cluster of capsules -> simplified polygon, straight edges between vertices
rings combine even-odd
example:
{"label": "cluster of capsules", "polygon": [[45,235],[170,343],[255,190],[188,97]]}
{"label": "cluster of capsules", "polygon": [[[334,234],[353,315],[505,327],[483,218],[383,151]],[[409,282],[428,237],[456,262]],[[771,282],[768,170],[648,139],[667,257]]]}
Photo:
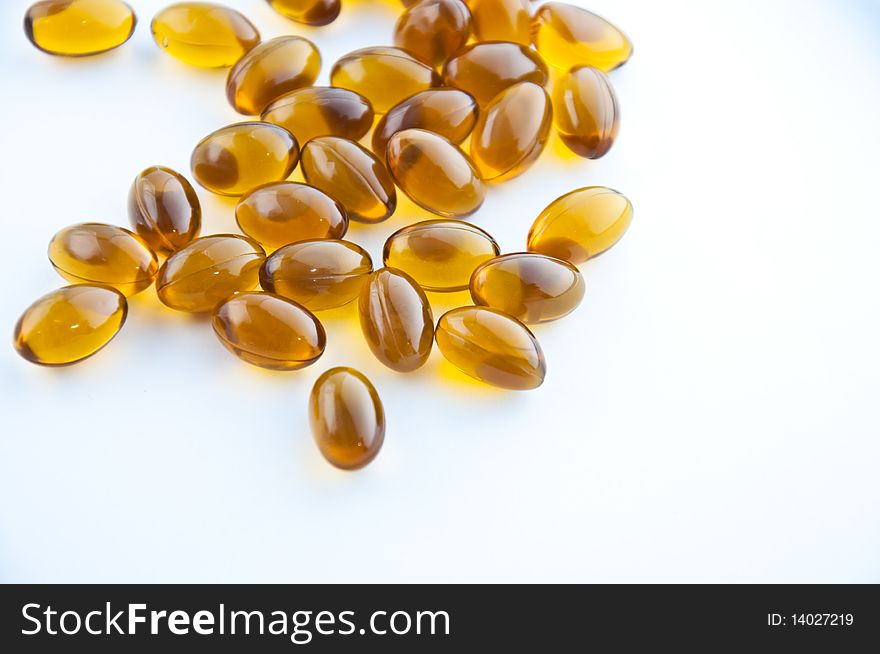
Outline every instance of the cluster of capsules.
{"label": "cluster of capsules", "polygon": [[[481,208],[488,184],[522,174],[543,151],[553,125],[572,152],[591,159],[603,156],[614,142],[620,121],[617,99],[606,73],[627,61],[633,48],[625,35],[605,19],[575,6],[551,2],[532,12],[526,0],[424,0],[406,5],[394,28],[394,46],[364,48],[343,56],[332,66],[330,87],[314,87],[322,63],[314,43],[293,34],[262,42],[257,29],[240,12],[210,3],[177,3],[157,13],[150,27],[158,47],[190,65],[229,68],[226,96],[237,112],[260,119],[228,125],[206,136],[191,153],[191,177],[212,193],[240,197],[234,215],[243,234],[200,235],[201,211],[197,194],[184,176],[166,167],[151,167],[138,174],[128,194],[129,228],[88,222],[63,229],[50,240],[49,259],[60,274],[74,284],[47,294],[25,311],[15,329],[15,349],[28,360],[43,365],[68,365],[94,354],[111,340],[126,320],[127,297],[154,285],[160,301],[174,310],[211,314],[213,330],[224,346],[249,364],[276,370],[296,370],[315,363],[325,350],[326,333],[315,313],[356,301],[364,338],[377,359],[396,372],[411,372],[425,363],[435,343],[447,360],[472,377],[504,389],[534,389],[543,382],[546,366],[541,347],[527,325],[560,319],[578,306],[586,288],[577,265],[613,246],[632,219],[632,205],[622,194],[601,186],[579,188],[553,201],[533,222],[524,252],[503,254],[489,233],[463,220]],[[361,468],[375,457],[385,437],[385,414],[375,388],[361,372],[340,366],[320,375],[309,398],[310,424],[319,449],[332,464],[345,469]],[[94,54],[122,45],[134,31],[136,19],[130,7],[119,0],[43,0],[27,10],[25,33],[40,50],[67,57]],[[363,247],[344,239],[350,222],[379,223],[395,212],[397,189],[438,218],[408,225],[388,237],[378,270]],[[323,25],[339,15],[340,0],[268,0],[280,13],[300,22]],[[451,309],[435,322],[426,293],[469,290],[474,304]],[[287,180],[299,164],[305,184]],[[558,69],[557,79],[550,85],[548,64]]]}

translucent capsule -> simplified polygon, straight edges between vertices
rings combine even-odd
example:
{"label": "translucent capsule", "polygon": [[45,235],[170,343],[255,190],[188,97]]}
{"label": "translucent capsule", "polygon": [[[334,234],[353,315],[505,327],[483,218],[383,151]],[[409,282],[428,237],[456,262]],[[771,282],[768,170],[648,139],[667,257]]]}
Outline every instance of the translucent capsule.
{"label": "translucent capsule", "polygon": [[418,205],[431,212],[448,217],[463,218],[473,213],[482,205],[485,195],[485,185],[471,159],[455,145],[441,136],[419,129],[407,129],[392,135],[387,146],[387,162],[393,178],[402,191]]}
{"label": "translucent capsule", "polygon": [[314,138],[305,145],[302,154],[302,170],[305,180],[311,185],[320,189],[341,203],[345,208],[351,220],[368,223],[382,222],[393,214],[397,202],[394,184],[382,162],[369,151],[355,142],[343,138],[327,136]]}
{"label": "translucent capsule", "polygon": [[384,246],[383,257],[384,265],[407,272],[424,290],[439,292],[449,292],[467,289],[472,274],[478,266],[499,254],[499,246],[489,234],[476,226],[457,220],[438,219],[419,222],[400,229],[389,237]]}
{"label": "translucent capsule", "polygon": [[335,367],[323,373],[314,384],[309,401],[309,414],[311,430],[316,443],[323,456],[333,465],[342,469],[351,470],[364,467],[375,458],[383,444],[385,432],[385,415],[381,401],[372,383],[359,371],[345,367]]}
{"label": "translucent capsule", "polygon": [[529,81],[542,86],[546,83],[548,76],[548,69],[537,53],[526,47],[517,43],[495,42],[471,44],[447,61],[443,71],[443,79],[446,84],[463,90],[471,94],[481,106],[485,106],[499,93],[506,88],[518,82]]}
{"label": "translucent capsule", "polygon": [[528,324],[552,321],[567,315],[579,305],[584,295],[585,285],[581,273],[571,263],[536,253],[515,253],[501,256],[485,262],[475,270],[470,282],[470,290],[474,303],[500,310]]}
{"label": "translucent capsule", "polygon": [[619,127],[620,113],[616,94],[606,74],[594,67],[584,66],[573,69],[564,75],[555,83],[553,91],[554,121],[561,139],[572,151],[580,156],[596,160],[606,154],[611,147],[617,135]]}
{"label": "translucent capsule", "polygon": [[186,178],[169,168],[154,166],[144,170],[135,179],[130,190],[128,200],[128,213],[130,223],[137,234],[156,252],[168,254],[181,248],[198,236],[201,225],[201,209],[199,200],[192,186]]}
{"label": "translucent capsule", "polygon": [[397,20],[393,31],[395,45],[411,53],[421,61],[432,66],[442,65],[450,56],[466,44],[472,32],[472,23],[471,14],[466,5],[460,0],[421,0],[404,11]]}
{"label": "translucent capsule", "polygon": [[507,88],[488,104],[477,120],[471,140],[471,155],[484,180],[496,182],[512,178],[528,169],[544,149],[549,135],[553,117],[550,99],[543,87],[531,82],[521,82]]}
{"label": "translucent capsule", "polygon": [[443,136],[455,144],[460,144],[471,132],[477,119],[477,104],[473,97],[466,93],[457,89],[440,88],[422,91],[406,99],[388,111],[377,124],[372,136],[372,149],[380,158],[384,159],[388,139],[395,133],[407,128],[421,128]]}
{"label": "translucent capsule", "polygon": [[440,85],[440,80],[435,70],[399,48],[387,47],[370,47],[351,52],[338,60],[331,69],[331,82],[333,86],[353,90],[369,100],[375,112],[383,113],[406,98],[422,90]]}
{"label": "translucent capsule", "polygon": [[566,70],[583,65],[590,65],[606,72],[618,67],[626,62],[632,54],[632,44],[624,33],[605,19],[585,9],[568,4],[556,2],[550,2],[541,6],[532,18],[532,41],[540,54],[551,65]]}
{"label": "translucent capsule", "polygon": [[357,141],[368,132],[374,121],[374,112],[369,102],[360,95],[347,89],[328,87],[311,87],[297,90],[282,96],[270,104],[262,113],[262,120],[280,125],[292,133],[300,144],[305,144],[314,137],[332,135]]}
{"label": "translucent capsule", "polygon": [[199,313],[211,311],[221,301],[235,294],[251,290],[256,286],[260,268],[266,256],[259,244],[247,237],[228,234],[200,237],[170,256],[159,270],[156,285],[158,297],[165,304],[175,310]]}
{"label": "translucent capsule", "polygon": [[260,34],[251,22],[239,12],[227,7],[207,2],[180,2],[169,6],[157,13],[151,24],[152,35],[159,47],[178,59],[190,65],[212,68],[232,66],[245,54],[260,43]]}
{"label": "translucent capsule", "polygon": [[299,157],[299,146],[292,134],[280,126],[263,122],[243,122],[224,127],[210,134],[200,141],[192,153],[191,164],[193,175],[197,182],[214,193],[235,196],[242,195],[260,185],[286,179],[295,168]]}
{"label": "translucent capsule", "polygon": [[298,22],[315,26],[323,26],[332,22],[338,17],[341,7],[341,0],[266,0],[279,14]]}
{"label": "translucent capsule", "polygon": [[427,361],[433,345],[434,327],[432,311],[425,293],[411,277],[402,271],[390,268],[382,268],[372,273],[360,293],[358,305],[361,328],[370,349],[380,362],[397,372],[410,372],[420,367]]}
{"label": "translucent capsule", "polygon": [[128,296],[138,293],[151,285],[157,274],[158,264],[156,255],[140,237],[123,228],[101,223],[83,223],[64,228],[54,235],[49,245],[48,256],[56,271],[67,280],[74,283],[95,283],[111,286]]}
{"label": "translucent capsule", "polygon": [[219,303],[213,311],[212,324],[215,334],[226,348],[245,362],[268,369],[286,371],[301,369],[315,362],[324,352],[326,341],[325,329],[313,314],[297,303],[273,294],[258,292],[246,292],[231,297]]}
{"label": "translucent capsule", "polygon": [[436,339],[437,345],[444,357],[464,373],[486,383],[512,390],[528,390],[542,385],[546,372],[546,365],[541,347],[529,329],[518,320],[500,311],[485,307],[472,306],[454,309],[441,316],[436,329]]}
{"label": "translucent capsule", "polygon": [[27,37],[35,47],[49,54],[65,56],[85,56],[98,54],[115,48],[126,42],[133,34],[136,24],[136,17],[130,6],[120,0],[41,0],[30,6],[25,14],[24,27]]}
{"label": "translucent capsule", "polygon": [[344,208],[336,201],[318,189],[305,184],[284,181],[265,185],[253,190],[241,198],[235,210],[236,221],[243,232],[257,241],[270,251],[287,244],[308,239],[339,239],[347,232],[348,219]]}
{"label": "translucent capsule", "polygon": [[633,208],[629,200],[617,191],[601,186],[580,188],[562,196],[545,208],[534,222],[528,234],[528,250],[565,260],[573,264],[579,264],[603,252],[615,244],[623,235],[632,220]]}
{"label": "translucent capsule", "polygon": [[321,66],[320,54],[314,44],[307,39],[296,36],[282,36],[263,42],[248,52],[230,69],[226,84],[227,98],[234,109],[240,113],[248,115],[260,114],[271,102],[284,94],[313,84],[319,74]]}
{"label": "translucent capsule", "polygon": [[530,31],[531,11],[527,0],[467,0],[473,19],[475,36],[477,41],[502,41],[519,43],[526,46],[530,46]]}
{"label": "translucent capsule", "polygon": [[320,239],[294,243],[281,248],[267,258],[260,271],[260,282],[263,289],[294,300],[312,311],[317,311],[335,308],[346,304],[357,297],[372,271],[372,262],[368,253],[355,243],[339,240]]}

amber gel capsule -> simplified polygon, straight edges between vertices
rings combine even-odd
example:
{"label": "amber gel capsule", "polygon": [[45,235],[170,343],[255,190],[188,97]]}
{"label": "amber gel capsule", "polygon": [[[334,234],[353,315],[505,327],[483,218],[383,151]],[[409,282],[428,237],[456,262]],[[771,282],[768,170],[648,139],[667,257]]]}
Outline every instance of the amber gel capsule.
{"label": "amber gel capsule", "polygon": [[530,46],[530,29],[531,13],[528,0],[467,0],[473,19],[475,36],[477,41],[505,41],[519,43],[526,46]]}
{"label": "amber gel capsule", "polygon": [[186,245],[199,235],[201,224],[201,209],[199,200],[192,186],[186,178],[171,169],[159,166],[144,169],[135,179],[130,189],[128,201],[128,212],[130,223],[135,231],[154,251],[169,254]]}
{"label": "amber gel capsule", "polygon": [[341,0],[266,0],[279,14],[298,22],[315,26],[326,25],[334,21],[338,16],[341,8]]}
{"label": "amber gel capsule", "polygon": [[527,243],[528,250],[565,260],[576,265],[603,252],[620,240],[632,220],[633,208],[629,200],[617,191],[602,186],[595,186],[578,189],[560,197],[545,208],[534,222],[529,232]]}
{"label": "amber gel capsule", "polygon": [[33,363],[50,366],[68,365],[85,359],[104,347],[118,332],[124,323],[127,315],[127,303],[125,297],[114,289],[102,285],[80,284],[55,290],[39,299],[26,309],[16,325],[14,332],[14,345],[17,352],[24,358]]}
{"label": "amber gel capsule", "polygon": [[443,72],[443,79],[446,84],[463,90],[471,94],[482,107],[488,104],[498,93],[518,82],[529,81],[542,86],[546,83],[549,70],[538,54],[528,48],[517,43],[496,42],[474,43],[462,49],[446,63]]}
{"label": "amber gel capsule", "polygon": [[297,90],[284,95],[271,103],[262,113],[262,120],[280,125],[292,133],[301,145],[316,137],[331,135],[357,141],[368,132],[374,121],[374,112],[369,102],[360,95],[347,89],[328,87],[311,87]]}
{"label": "amber gel capsule", "polygon": [[24,21],[25,34],[34,46],[49,54],[65,56],[85,56],[98,54],[115,48],[126,42],[134,32],[137,18],[130,6],[120,0],[43,0],[32,5],[27,10]]}
{"label": "amber gel capsule", "polygon": [[385,415],[381,401],[372,383],[359,371],[345,367],[336,367],[325,372],[316,381],[311,393],[309,403],[309,414],[311,430],[316,443],[323,456],[333,465],[341,469],[352,470],[364,467],[376,457],[384,441],[385,429]]}
{"label": "amber gel capsule", "polygon": [[467,43],[472,31],[472,21],[471,14],[466,5],[460,0],[422,0],[404,11],[397,20],[394,29],[394,44],[412,54],[425,63],[432,66],[442,65],[448,58]]}
{"label": "amber gel capsule", "polygon": [[140,237],[123,228],[101,223],[83,223],[64,228],[56,233],[50,242],[48,252],[50,261],[60,275],[72,283],[96,283],[111,286],[128,296],[138,293],[151,285],[157,273],[158,263],[156,255]]}
{"label": "amber gel capsule", "polygon": [[485,307],[472,306],[454,309],[443,315],[438,322],[436,333],[437,346],[445,357],[463,372],[483,382],[511,390],[528,390],[542,385],[546,372],[546,366],[543,353],[535,337],[522,322],[500,311]]}
{"label": "amber gel capsule", "polygon": [[570,150],[582,157],[597,159],[605,155],[611,147],[617,135],[619,127],[620,113],[616,94],[607,75],[598,69],[588,66],[573,69],[561,77],[556,83],[553,90],[554,120],[560,137]]}

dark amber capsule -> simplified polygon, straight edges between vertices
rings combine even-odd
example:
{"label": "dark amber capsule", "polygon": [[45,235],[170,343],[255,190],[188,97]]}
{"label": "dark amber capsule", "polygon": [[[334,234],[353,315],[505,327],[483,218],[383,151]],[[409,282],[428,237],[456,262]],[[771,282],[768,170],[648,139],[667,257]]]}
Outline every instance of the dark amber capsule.
{"label": "dark amber capsule", "polygon": [[280,125],[292,133],[301,145],[316,137],[332,135],[356,141],[363,137],[374,123],[374,113],[369,101],[358,94],[347,89],[328,87],[311,87],[297,90],[282,96],[270,104],[261,115],[262,120]]}
{"label": "dark amber capsule", "polygon": [[603,252],[615,244],[623,235],[632,220],[633,208],[626,196],[606,187],[595,186],[578,189],[560,197],[544,209],[535,221],[528,234],[528,250],[565,260],[573,264],[579,264]]}
{"label": "dark amber capsule", "polygon": [[128,212],[130,223],[137,234],[156,252],[168,254],[181,248],[198,236],[201,225],[201,209],[199,200],[192,186],[186,178],[169,168],[154,166],[144,170],[135,179],[131,187],[128,200]]}
{"label": "dark amber capsule", "polygon": [[312,311],[318,311],[339,307],[355,299],[372,271],[372,262],[368,253],[355,243],[339,240],[320,239],[294,243],[281,248],[267,258],[260,271],[260,282],[263,289],[294,300]]}
{"label": "dark amber capsule", "polygon": [[521,82],[507,88],[488,104],[477,121],[471,141],[471,155],[484,180],[496,182],[516,177],[530,167],[544,149],[549,135],[553,117],[550,99],[543,87],[531,82]]}
{"label": "dark amber capsule", "polygon": [[347,232],[348,219],[344,208],[336,201],[318,189],[308,185],[284,181],[265,185],[257,188],[242,197],[235,209],[236,221],[243,232],[256,240],[270,251],[294,242],[311,239],[339,239]]}
{"label": "dark amber capsule", "polygon": [[397,20],[394,30],[394,41],[395,45],[411,53],[421,61],[432,66],[442,65],[448,58],[466,44],[472,32],[472,21],[470,12],[465,4],[460,0],[422,0],[405,10]]}
{"label": "dark amber capsule", "polygon": [[624,33],[605,19],[580,7],[558,2],[550,2],[541,6],[532,18],[532,42],[546,62],[565,71],[577,66],[590,65],[607,72],[625,63],[632,55],[632,44]]}
{"label": "dark amber capsule", "polygon": [[341,7],[341,0],[266,0],[279,14],[298,22],[315,26],[323,26],[332,22],[338,17]]}
{"label": "dark amber capsule", "polygon": [[434,325],[432,311],[425,293],[411,277],[402,271],[390,268],[382,268],[372,273],[360,293],[358,305],[361,328],[370,349],[380,362],[397,372],[410,372],[420,367],[427,361],[433,345]]}
{"label": "dark amber capsule", "polygon": [[382,162],[369,151],[357,143],[343,138],[327,136],[314,138],[306,144],[302,153],[302,170],[305,180],[311,185],[320,189],[341,203],[345,208],[351,220],[369,223],[381,222],[392,215],[396,207],[396,193],[394,184]]}
{"label": "dark amber capsule", "polygon": [[299,146],[292,134],[280,126],[263,122],[245,122],[226,126],[210,134],[200,141],[192,153],[191,164],[193,175],[197,182],[214,193],[235,196],[242,195],[260,185],[286,179],[295,168],[299,157]]}
{"label": "dark amber capsule", "polygon": [[284,94],[313,84],[319,74],[321,66],[320,54],[314,44],[307,39],[296,36],[281,36],[262,43],[248,52],[231,68],[227,78],[226,87],[227,98],[234,109],[240,113],[248,115],[260,114],[270,103]]}
{"label": "dark amber capsule", "polygon": [[369,100],[375,112],[383,113],[406,98],[418,92],[440,84],[440,80],[435,70],[399,48],[387,47],[370,47],[351,52],[338,60],[333,66],[330,79],[333,86],[353,90]]}
{"label": "dark amber capsule", "polygon": [[471,94],[481,106],[485,106],[499,93],[508,87],[519,82],[529,81],[542,86],[546,83],[548,76],[548,69],[537,53],[526,47],[517,43],[497,42],[486,42],[469,45],[451,58],[444,67],[443,78],[446,84],[463,90]]}
{"label": "dark amber capsule", "polygon": [[56,233],[50,242],[48,252],[50,261],[58,273],[67,280],[74,283],[96,283],[114,287],[127,296],[138,293],[151,285],[157,274],[158,262],[155,254],[141,238],[126,229],[112,225],[97,223],[82,223],[65,228]]}
{"label": "dark amber capsule", "polygon": [[50,366],[68,365],[85,359],[104,347],[118,332],[124,323],[127,315],[127,303],[125,297],[115,289],[100,285],[80,284],[55,290],[39,299],[26,309],[16,325],[14,332],[14,345],[17,352],[24,358],[33,363]]}
{"label": "dark amber capsule", "polygon": [[156,285],[158,297],[165,304],[173,309],[197,313],[211,311],[221,301],[235,294],[251,290],[256,286],[260,268],[266,256],[259,244],[247,237],[228,234],[200,237],[170,256],[159,270]]}
{"label": "dark amber capsule", "polygon": [[392,135],[387,146],[387,162],[394,180],[404,193],[420,206],[429,211],[447,217],[463,218],[473,213],[482,205],[485,195],[485,185],[471,159],[455,145],[441,136],[419,129],[407,129]]}
{"label": "dark amber capsule", "polygon": [[477,118],[477,104],[471,95],[457,89],[440,88],[422,91],[406,99],[387,112],[377,124],[372,136],[372,149],[381,159],[385,157],[387,141],[394,133],[410,128],[420,128],[440,135],[459,145],[471,133]]}
{"label": "dark amber capsule", "polygon": [[213,312],[212,323],[215,333],[226,348],[245,362],[268,369],[285,371],[298,370],[315,362],[324,352],[326,341],[325,329],[313,314],[297,303],[273,294],[258,292],[245,292],[226,299],[216,306]]}
{"label": "dark amber capsule", "polygon": [[553,104],[555,108],[554,121],[561,139],[572,151],[580,156],[596,160],[606,154],[613,144],[619,129],[620,112],[616,95],[607,75],[598,69],[588,66],[573,69],[564,75],[555,83],[553,91]]}
{"label": "dark amber capsule", "polygon": [[519,43],[526,46],[530,46],[530,29],[531,13],[528,0],[467,0],[473,19],[475,36],[477,41],[503,41]]}
{"label": "dark amber capsule", "polygon": [[519,320],[500,311],[485,307],[472,306],[454,309],[441,316],[436,329],[436,339],[437,345],[444,357],[466,374],[489,384],[512,390],[528,390],[542,385],[546,372],[546,366],[543,353],[537,340],[528,328]]}
{"label": "dark amber capsule", "polygon": [[536,253],[513,253],[494,258],[484,263],[475,270],[470,282],[470,292],[475,304],[492,307],[510,315],[528,324],[552,321],[567,315],[579,305],[584,295],[585,285],[582,275],[571,263]]}
{"label": "dark amber capsule", "polygon": [[500,254],[498,244],[488,233],[473,225],[457,220],[438,219],[425,221],[404,227],[390,236],[384,246],[383,255],[384,265],[407,272],[424,290],[439,292],[449,292],[467,289],[473,271],[481,264]]}
{"label": "dark amber capsule", "polygon": [[28,7],[24,21],[24,28],[28,38],[35,47],[49,54],[65,56],[86,56],[102,53],[120,46],[130,38],[136,26],[136,17],[130,6],[120,0],[41,0]]}
{"label": "dark amber capsule", "polygon": [[375,458],[383,444],[385,432],[385,416],[381,401],[373,385],[362,373],[348,367],[336,367],[325,372],[316,381],[311,393],[309,403],[310,426],[316,443],[323,456],[334,466],[347,470],[362,468]]}

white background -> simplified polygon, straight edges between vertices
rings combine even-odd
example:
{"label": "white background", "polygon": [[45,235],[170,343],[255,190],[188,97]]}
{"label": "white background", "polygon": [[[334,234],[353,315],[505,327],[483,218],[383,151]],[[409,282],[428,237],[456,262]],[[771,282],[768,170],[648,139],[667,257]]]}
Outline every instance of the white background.
{"label": "white background", "polygon": [[[9,344],[0,347],[0,575],[3,581],[343,582],[347,581],[880,581],[880,208],[880,6],[874,2],[712,2],[596,0],[589,6],[626,29],[636,47],[631,63],[612,74],[624,114],[619,142],[597,163],[571,158],[555,141],[527,175],[493,189],[474,222],[491,232],[506,251],[520,250],[533,217],[556,196],[582,185],[605,184],[628,194],[635,206],[634,224],[620,245],[583,268],[589,289],[582,307],[567,319],[535,329],[549,361],[546,383],[536,392],[515,394],[482,387],[451,371],[439,352],[415,375],[394,374],[374,360],[360,338],[352,307],[326,317],[329,346],[321,362],[299,373],[271,373],[242,364],[220,346],[206,321],[165,310],[150,290],[132,299],[128,323],[113,343],[90,361],[65,369],[42,369],[19,359]],[[27,1],[0,2],[0,182],[2,186],[1,328],[9,335],[22,309],[61,282],[44,257],[48,240],[59,227],[86,220],[126,224],[125,199],[133,175],[148,165],[164,164],[187,173],[191,148],[205,133],[239,118],[225,102],[224,72],[189,68],[159,51],[150,38],[149,21],[165,0],[130,0],[141,18],[134,39],[110,55],[73,61],[42,55],[27,42],[20,25]],[[334,470],[320,457],[308,433],[307,392],[320,372],[340,363],[362,369],[376,384],[389,416],[385,447],[372,465],[354,474]],[[323,53],[322,83],[338,56],[357,47],[390,42],[396,0],[349,2],[333,26],[310,30],[277,16],[263,0],[227,0],[251,18],[267,38],[285,33],[310,34]],[[390,222],[349,231],[377,260],[388,233],[425,215],[404,201]],[[206,233],[234,230],[233,203],[201,191]],[[435,315],[466,298],[433,296]]]}

